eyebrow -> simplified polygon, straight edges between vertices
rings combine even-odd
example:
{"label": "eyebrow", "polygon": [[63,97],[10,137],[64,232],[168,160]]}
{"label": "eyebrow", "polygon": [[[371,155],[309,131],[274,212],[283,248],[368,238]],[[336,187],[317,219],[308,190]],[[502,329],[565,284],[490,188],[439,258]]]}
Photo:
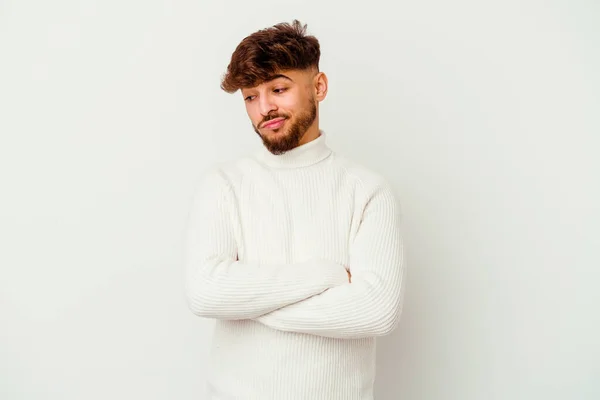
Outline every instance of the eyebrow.
{"label": "eyebrow", "polygon": [[281,78],[283,78],[292,82],[294,82],[291,78],[283,74],[278,74],[267,77],[267,79],[263,82],[268,82]]}
{"label": "eyebrow", "polygon": [[[286,75],[282,74],[276,74],[274,75],[269,76],[261,83],[267,83],[277,79],[282,78],[287,80],[293,83],[295,81]],[[245,89],[242,89],[242,94],[244,90]],[[250,90],[249,88],[246,90]]]}

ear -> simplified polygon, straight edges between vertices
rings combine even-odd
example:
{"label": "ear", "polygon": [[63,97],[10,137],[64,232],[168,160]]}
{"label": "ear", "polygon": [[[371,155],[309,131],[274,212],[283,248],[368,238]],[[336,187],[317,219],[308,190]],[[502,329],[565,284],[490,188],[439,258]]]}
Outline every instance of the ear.
{"label": "ear", "polygon": [[324,100],[327,94],[328,88],[328,79],[325,73],[319,71],[315,76],[313,80],[314,87],[315,91],[315,96],[316,100],[320,102]]}

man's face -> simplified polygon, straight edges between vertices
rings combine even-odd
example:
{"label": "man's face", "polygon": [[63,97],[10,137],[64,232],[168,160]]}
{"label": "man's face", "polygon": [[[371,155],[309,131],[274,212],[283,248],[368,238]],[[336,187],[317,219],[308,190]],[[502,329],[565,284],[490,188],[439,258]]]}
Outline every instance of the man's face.
{"label": "man's face", "polygon": [[241,89],[247,112],[255,131],[261,138],[266,148],[273,154],[281,154],[298,146],[303,136],[316,120],[317,114],[317,101],[314,90],[314,71],[307,71],[291,70],[275,74],[273,78],[255,87]]}

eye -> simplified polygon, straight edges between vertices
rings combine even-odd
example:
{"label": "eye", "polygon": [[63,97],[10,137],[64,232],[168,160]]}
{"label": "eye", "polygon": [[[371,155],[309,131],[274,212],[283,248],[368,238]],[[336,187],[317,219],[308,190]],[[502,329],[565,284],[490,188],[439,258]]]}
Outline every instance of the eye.
{"label": "eye", "polygon": [[288,89],[286,88],[279,88],[272,90],[276,93],[280,93],[279,94],[284,92]]}
{"label": "eye", "polygon": [[243,100],[245,101],[249,101],[253,100],[255,96],[251,95],[249,96],[248,96]]}

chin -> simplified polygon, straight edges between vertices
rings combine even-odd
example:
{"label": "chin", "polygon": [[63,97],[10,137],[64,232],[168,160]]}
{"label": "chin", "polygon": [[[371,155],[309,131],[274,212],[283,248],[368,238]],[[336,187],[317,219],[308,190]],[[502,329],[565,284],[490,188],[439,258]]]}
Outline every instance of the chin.
{"label": "chin", "polygon": [[285,129],[285,127],[282,127],[275,130],[269,129],[263,131],[262,136],[265,137],[269,138],[273,137],[277,137],[279,138],[289,136],[290,132],[289,133],[289,129]]}

